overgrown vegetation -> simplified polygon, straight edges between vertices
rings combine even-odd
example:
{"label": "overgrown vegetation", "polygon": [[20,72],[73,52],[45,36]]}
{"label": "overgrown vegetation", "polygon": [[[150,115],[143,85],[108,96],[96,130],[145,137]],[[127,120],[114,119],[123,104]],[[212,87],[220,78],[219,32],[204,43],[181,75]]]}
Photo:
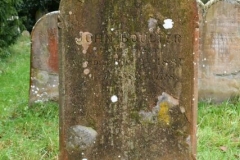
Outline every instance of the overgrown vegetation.
{"label": "overgrown vegetation", "polygon": [[[58,105],[54,103],[37,104],[31,107],[28,106],[29,71],[30,59],[30,44],[28,38],[21,37],[16,44],[10,47],[11,55],[4,59],[0,60],[0,160],[53,160],[57,159],[58,151]],[[236,160],[240,159],[240,98],[235,98],[221,104],[217,105],[205,102],[199,103],[198,116],[198,160]]]}
{"label": "overgrown vegetation", "polygon": [[240,160],[240,98],[235,98],[221,104],[215,105],[210,103],[204,102],[199,103],[198,114],[198,160]]}
{"label": "overgrown vegetation", "polygon": [[60,0],[24,0],[24,3],[20,3],[22,4],[18,7],[18,13],[21,20],[25,26],[28,31],[31,31],[33,27],[36,22],[37,13],[43,12],[41,13],[47,13],[49,12],[58,10],[59,6]]}
{"label": "overgrown vegetation", "polygon": [[205,4],[209,1],[211,0],[200,0]]}
{"label": "overgrown vegetation", "polygon": [[17,7],[21,2],[21,0],[1,0],[0,3],[0,58],[2,58],[8,55],[10,53],[6,49],[7,46],[14,43],[19,34],[19,32],[18,28],[20,24],[19,20],[18,19]]}
{"label": "overgrown vegetation", "polygon": [[58,10],[59,6],[60,0],[0,0],[0,58],[5,58],[9,56],[11,52],[6,47],[12,44],[13,44],[22,31],[26,29],[29,31],[31,31],[37,19],[35,18],[37,17],[52,11]]}
{"label": "overgrown vegetation", "polygon": [[12,54],[10,56],[4,59],[0,59],[0,160],[47,160],[56,159],[58,152],[58,105],[55,103],[37,104],[29,108],[28,105],[29,72],[30,60],[30,43],[28,38],[20,37],[17,42],[17,44],[10,47],[9,50]]}

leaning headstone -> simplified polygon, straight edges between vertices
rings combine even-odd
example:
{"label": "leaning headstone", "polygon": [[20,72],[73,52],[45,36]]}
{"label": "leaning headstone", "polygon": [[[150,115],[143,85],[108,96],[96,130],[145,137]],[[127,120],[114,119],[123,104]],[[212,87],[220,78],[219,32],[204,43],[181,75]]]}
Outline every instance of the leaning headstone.
{"label": "leaning headstone", "polygon": [[30,82],[29,103],[46,101],[51,100],[57,101],[59,96],[58,89],[59,82],[58,67],[58,36],[57,17],[60,12],[56,11],[45,15],[36,23],[32,31],[31,36],[32,43],[31,54],[31,71],[30,78],[31,78]]}
{"label": "leaning headstone", "polygon": [[228,99],[232,96],[239,95],[240,85],[240,53],[239,55],[240,47],[240,26],[239,28],[240,20],[240,6],[239,1],[235,0],[216,0],[214,1],[209,1],[205,6],[205,11],[204,15],[202,36],[201,47],[201,52],[199,62],[199,99],[205,99],[210,100],[216,102],[220,102]]}
{"label": "leaning headstone", "polygon": [[147,160],[190,160],[195,159],[196,149],[196,105],[197,97],[193,94],[196,87],[195,59],[197,47],[194,47],[196,37],[195,36],[197,26],[197,9],[195,0],[183,0],[179,1],[167,0],[158,1],[154,0],[144,1],[139,0],[131,1],[120,0],[110,1],[99,0],[101,1],[62,0],[60,5],[59,26],[60,79],[60,160],[67,160]]}

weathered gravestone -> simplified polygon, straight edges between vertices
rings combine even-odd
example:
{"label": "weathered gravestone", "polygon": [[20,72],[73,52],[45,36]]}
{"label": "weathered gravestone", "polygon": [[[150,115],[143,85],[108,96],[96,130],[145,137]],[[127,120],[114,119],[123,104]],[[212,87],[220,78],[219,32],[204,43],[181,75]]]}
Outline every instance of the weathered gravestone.
{"label": "weathered gravestone", "polygon": [[239,95],[240,87],[240,44],[240,1],[234,0],[217,0],[213,1],[209,1],[205,6],[205,11],[203,17],[203,25],[201,46],[201,50],[199,62],[199,99],[208,99],[216,102],[220,102],[228,99],[232,96]]}
{"label": "weathered gravestone", "polygon": [[31,73],[30,78],[31,76],[30,85],[31,85],[29,94],[29,103],[32,104],[33,102],[53,100],[57,101],[59,96],[58,91],[59,80],[58,69],[58,36],[57,17],[60,12],[56,11],[45,15],[36,23],[32,31],[31,37],[32,41],[31,56]]}
{"label": "weathered gravestone", "polygon": [[[198,14],[199,20],[198,25],[199,23],[199,33],[200,31],[199,35],[200,33],[199,37],[198,41],[199,39],[199,44],[200,46],[198,47],[201,47],[202,41],[201,43],[202,38],[201,34],[202,36],[203,26],[203,16],[205,12],[205,7],[204,3],[200,0],[196,0],[198,9]],[[202,51],[198,50],[198,54]]]}
{"label": "weathered gravestone", "polygon": [[195,29],[197,25],[197,12],[195,0],[183,0],[179,1],[167,0],[158,1],[154,0],[145,1],[141,0],[129,1],[122,0],[108,1],[101,0],[97,1],[67,0],[62,0],[60,6],[59,25],[60,77],[60,160],[67,160],[145,160],[188,160],[195,159],[196,147],[196,98],[194,94],[194,88],[196,84],[194,80],[195,68],[194,62],[197,49],[195,39]]}

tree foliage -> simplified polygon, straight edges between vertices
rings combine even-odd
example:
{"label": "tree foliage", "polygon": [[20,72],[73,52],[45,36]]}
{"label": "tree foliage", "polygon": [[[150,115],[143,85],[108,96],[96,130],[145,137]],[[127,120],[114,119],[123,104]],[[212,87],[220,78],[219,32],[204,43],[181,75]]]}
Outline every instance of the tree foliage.
{"label": "tree foliage", "polygon": [[18,10],[19,14],[19,16],[21,20],[27,29],[27,30],[31,31],[32,29],[32,28],[36,22],[36,12],[39,11],[48,12],[58,10],[59,6],[60,0],[24,0],[24,3],[22,3]]}
{"label": "tree foliage", "polygon": [[203,0],[201,1],[205,4],[209,1],[211,0]]}
{"label": "tree foliage", "polygon": [[41,11],[48,12],[58,10],[60,0],[0,0],[0,55],[1,59],[4,56],[8,55],[10,53],[2,53],[7,51],[5,48],[13,43],[22,30],[26,29],[30,31],[32,30],[32,28],[36,22],[36,17],[35,19],[36,13],[37,11]]}
{"label": "tree foliage", "polygon": [[21,4],[21,0],[1,0],[0,3],[0,43],[0,56],[2,55],[3,49],[14,42],[19,34],[19,28],[18,28],[20,23],[19,22],[17,10],[17,7]]}

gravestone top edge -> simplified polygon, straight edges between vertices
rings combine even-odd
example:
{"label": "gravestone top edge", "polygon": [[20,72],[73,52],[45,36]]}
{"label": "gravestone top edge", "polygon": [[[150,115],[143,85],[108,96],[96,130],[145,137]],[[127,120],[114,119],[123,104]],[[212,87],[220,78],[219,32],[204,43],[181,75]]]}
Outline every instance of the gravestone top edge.
{"label": "gravestone top edge", "polygon": [[32,29],[31,36],[32,34],[36,28],[36,27],[40,22],[44,20],[44,18],[48,17],[50,15],[58,14],[61,12],[59,11],[54,11],[50,12],[46,14],[39,18],[35,24],[34,25]]}
{"label": "gravestone top edge", "polygon": [[204,8],[205,4],[200,0],[196,0],[198,6],[202,8]]}
{"label": "gravestone top edge", "polygon": [[204,3],[205,9],[207,9],[211,7],[211,6],[218,2],[222,2],[220,1],[234,4],[240,4],[240,0],[211,0],[209,1],[205,4]]}

